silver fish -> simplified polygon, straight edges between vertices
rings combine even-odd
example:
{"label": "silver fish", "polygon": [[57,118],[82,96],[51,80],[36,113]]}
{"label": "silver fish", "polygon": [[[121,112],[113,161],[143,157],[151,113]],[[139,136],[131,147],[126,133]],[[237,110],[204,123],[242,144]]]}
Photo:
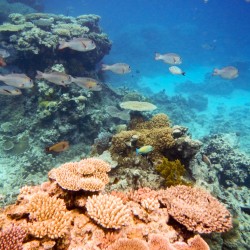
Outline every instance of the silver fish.
{"label": "silver fish", "polygon": [[226,67],[225,67],[221,69],[215,68],[212,75],[215,76],[219,76],[225,79],[228,79],[229,80],[237,78],[239,76],[239,72],[237,68],[233,66],[228,66]]}
{"label": "silver fish", "polygon": [[165,63],[173,65],[177,65],[182,63],[182,59],[181,58],[178,54],[172,53],[161,54],[159,53],[155,53],[155,60],[161,60]]}
{"label": "silver fish", "polygon": [[76,83],[79,87],[87,89],[93,91],[101,91],[102,89],[102,87],[99,81],[95,79],[87,77],[74,77],[76,78],[72,78],[72,82]]}
{"label": "silver fish", "polygon": [[58,49],[60,50],[68,47],[69,48],[73,50],[79,51],[83,52],[90,51],[96,48],[96,44],[91,39],[87,38],[73,38],[73,39],[67,42],[65,41],[59,41],[59,47]]}
{"label": "silver fish", "polygon": [[23,74],[17,74],[11,73],[13,74],[4,75],[0,75],[0,81],[1,81],[8,85],[23,89],[32,88],[34,85],[32,79],[30,79],[27,75]]}
{"label": "silver fish", "polygon": [[13,96],[20,95],[22,94],[21,90],[12,86],[11,86],[5,85],[7,86],[0,86],[0,94],[5,95]]}
{"label": "silver fish", "polygon": [[116,63],[111,65],[103,64],[102,63],[102,68],[100,69],[104,71],[109,70],[113,72],[113,73],[120,74],[124,74],[129,73],[131,72],[131,68],[130,65],[129,65],[125,63]]}
{"label": "silver fish", "polygon": [[45,73],[38,71],[37,72],[36,78],[39,79],[44,79],[55,84],[64,86],[68,85],[72,83],[72,78],[71,76],[61,72],[57,72]]}

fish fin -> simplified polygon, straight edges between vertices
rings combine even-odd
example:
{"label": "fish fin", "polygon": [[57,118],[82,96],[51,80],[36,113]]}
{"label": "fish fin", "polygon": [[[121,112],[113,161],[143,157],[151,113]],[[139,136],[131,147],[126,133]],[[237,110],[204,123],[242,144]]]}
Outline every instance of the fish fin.
{"label": "fish fin", "polygon": [[155,60],[159,60],[160,58],[160,54],[156,52],[155,53]]}
{"label": "fish fin", "polygon": [[37,74],[35,78],[38,79],[42,79],[43,77],[43,72],[37,70],[36,72]]}
{"label": "fish fin", "polygon": [[59,44],[58,49],[61,50],[67,47],[68,47],[68,46],[67,42],[63,41],[59,41]]}
{"label": "fish fin", "polygon": [[185,76],[187,74],[184,72],[182,72],[182,75]]}
{"label": "fish fin", "polygon": [[104,70],[109,70],[109,65],[103,64],[101,66],[101,70],[106,71]]}
{"label": "fish fin", "polygon": [[51,153],[50,148],[51,147],[45,147],[45,152],[47,153]]}

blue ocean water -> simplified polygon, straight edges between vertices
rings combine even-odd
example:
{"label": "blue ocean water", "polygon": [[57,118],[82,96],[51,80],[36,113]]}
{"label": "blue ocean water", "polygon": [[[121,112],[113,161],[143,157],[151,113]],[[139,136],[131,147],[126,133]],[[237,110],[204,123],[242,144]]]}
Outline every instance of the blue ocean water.
{"label": "blue ocean water", "polygon": [[[22,185],[36,185],[47,180],[47,174],[53,168],[70,161],[78,161],[91,155],[107,157],[114,153],[116,164],[110,173],[110,184],[106,191],[136,188],[145,184],[154,189],[162,188],[158,174],[150,158],[150,153],[154,152],[152,145],[146,145],[150,150],[144,155],[137,154],[137,139],[128,141],[124,139],[125,149],[118,158],[114,152],[112,137],[121,131],[131,129],[129,122],[132,117],[150,119],[158,113],[166,113],[175,129],[176,140],[181,138],[176,147],[169,150],[165,148],[159,155],[181,160],[190,174],[189,178],[196,185],[206,189],[223,202],[233,215],[236,225],[233,232],[222,239],[218,237],[218,246],[225,245],[225,249],[249,250],[250,234],[249,215],[250,159],[250,0],[169,0],[127,0],[123,1],[111,0],[61,0],[0,0],[0,49],[7,51],[11,55],[6,58],[0,53],[0,60],[6,61],[6,65],[0,65],[0,76],[15,73],[26,73],[35,82],[32,88],[22,89],[22,95],[16,96],[0,95],[0,207],[14,202]],[[102,30],[112,42],[111,51],[98,62],[96,55],[100,56],[105,47],[103,43],[93,52],[68,49],[58,50],[58,42],[61,38],[69,40],[76,35],[55,34],[57,29],[67,33],[67,23],[76,22],[76,17],[88,14],[100,15],[101,19],[99,24]],[[121,109],[120,103],[128,100],[147,101],[157,106],[156,110],[147,113],[127,112]],[[182,62],[178,67],[186,74],[171,74],[168,64],[155,60],[155,53],[175,53],[181,56]],[[49,73],[57,71],[72,75],[65,78],[71,84],[62,84],[39,79],[37,70]],[[80,88],[71,79],[75,77],[91,77],[99,80],[103,91],[92,91],[91,86]],[[129,64],[132,72],[122,75],[107,71],[101,71],[101,64],[112,64],[121,62]],[[235,79],[226,79],[212,74],[215,68],[221,69],[227,66],[234,66],[239,72]],[[92,33],[96,43],[105,38],[92,22],[89,29],[97,29]],[[9,28],[3,27],[5,22],[12,22]],[[212,246],[217,244],[210,241],[211,249],[220,249]],[[23,14],[32,13],[25,16],[14,14],[19,11]],[[1,80],[0,87],[6,87],[5,82]],[[61,142],[65,148],[56,148]],[[28,25],[15,31],[17,26]],[[16,2],[24,4],[20,7]],[[86,25],[87,21],[80,20]]]}
{"label": "blue ocean water", "polygon": [[[226,112],[220,113],[220,109],[223,105],[229,114],[232,109],[237,109],[238,114],[243,108],[249,109],[250,87],[249,83],[250,73],[250,31],[250,18],[249,14],[250,8],[250,3],[243,0],[224,0],[219,2],[212,0],[205,1],[201,0],[184,1],[180,0],[172,1],[157,0],[149,1],[136,0],[132,1],[89,1],[85,0],[76,2],[68,1],[45,1],[45,11],[59,14],[76,16],[85,13],[94,13],[101,16],[101,26],[113,42],[111,51],[101,62],[106,63],[127,62],[132,68],[132,74],[120,77],[110,73],[106,73],[106,78],[110,85],[116,87],[124,86],[135,89],[144,94],[157,93],[163,90],[167,95],[171,96],[180,94],[188,99],[191,94],[200,94],[208,100],[208,109],[199,115],[206,115],[207,124],[215,122],[214,116],[221,116],[222,120],[229,121],[233,117],[227,117]],[[171,75],[166,64],[154,60],[154,52],[164,53],[173,52],[181,55],[183,62],[180,68],[186,72],[186,76]],[[240,73],[238,78],[233,80],[225,80],[210,76],[215,68],[221,68],[230,65],[237,67]],[[211,133],[211,128],[187,123],[196,138]],[[243,128],[235,126],[227,132],[235,132]],[[244,143],[243,149],[249,151]]]}

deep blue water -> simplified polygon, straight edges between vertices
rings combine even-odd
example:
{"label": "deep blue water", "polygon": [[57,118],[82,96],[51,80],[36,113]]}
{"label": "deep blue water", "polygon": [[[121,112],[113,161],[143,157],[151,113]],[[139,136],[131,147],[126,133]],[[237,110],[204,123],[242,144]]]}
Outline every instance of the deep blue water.
{"label": "deep blue water", "polygon": [[[180,54],[183,58],[183,62],[182,66],[187,72],[194,69],[198,71],[203,67],[207,67],[211,70],[216,67],[221,67],[229,65],[234,65],[243,67],[243,75],[250,75],[249,71],[250,41],[250,4],[242,0],[224,0],[220,1],[210,0],[206,3],[201,0],[194,0],[190,1],[180,0],[171,1],[159,0],[146,1],[141,0],[129,1],[118,1],[114,0],[106,1],[101,0],[93,1],[88,0],[78,1],[63,1],[55,0],[53,1],[45,1],[45,12],[52,12],[57,14],[61,14],[74,16],[93,13],[101,16],[101,26],[111,39],[113,43],[112,49],[109,56],[106,56],[103,61],[106,63],[114,63],[120,61],[129,63],[134,70],[139,70],[141,75],[151,77],[168,74],[168,68],[163,63],[155,62],[154,57],[154,52],[175,52]],[[241,78],[242,82],[237,83],[237,87],[241,88],[241,84],[246,89],[245,79]],[[187,80],[194,81],[192,77]],[[129,78],[124,77],[128,82]]]}

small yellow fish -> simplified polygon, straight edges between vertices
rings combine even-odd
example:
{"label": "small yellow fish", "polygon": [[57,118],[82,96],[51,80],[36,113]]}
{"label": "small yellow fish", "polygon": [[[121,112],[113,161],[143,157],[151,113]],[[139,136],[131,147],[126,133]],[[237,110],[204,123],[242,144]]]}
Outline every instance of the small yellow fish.
{"label": "small yellow fish", "polygon": [[64,151],[68,149],[69,147],[69,142],[67,141],[62,141],[60,142],[55,144],[49,147],[46,147],[45,150],[47,153],[59,153]]}
{"label": "small yellow fish", "polygon": [[65,41],[60,41],[59,44],[59,48],[57,49],[61,50],[68,47],[69,48],[73,50],[79,51],[83,52],[90,51],[96,48],[96,44],[91,39],[87,38],[73,38],[73,39],[67,42]]}
{"label": "small yellow fish", "polygon": [[27,75],[23,74],[17,74],[11,73],[13,74],[4,75],[0,75],[0,81],[4,82],[6,84],[15,87],[23,89],[32,88],[34,85],[32,79],[30,79]]}
{"label": "small yellow fish", "polygon": [[92,78],[86,77],[74,77],[76,78],[72,78],[72,82],[76,83],[79,87],[87,89],[93,91],[101,91],[102,89],[102,87],[99,81]]}
{"label": "small yellow fish", "polygon": [[233,66],[228,66],[226,67],[225,67],[221,69],[215,68],[212,75],[215,76],[219,76],[225,79],[228,79],[229,80],[237,78],[239,76],[239,72],[237,68]]}
{"label": "small yellow fish", "polygon": [[105,71],[108,70],[112,71],[113,73],[120,74],[124,74],[129,73],[131,72],[131,68],[130,65],[129,65],[125,63],[116,63],[112,65],[102,64],[102,66],[101,70]]}
{"label": "small yellow fish", "polygon": [[161,60],[165,63],[175,65],[181,64],[182,63],[182,59],[181,58],[178,54],[172,53],[161,54],[159,53],[155,53],[155,60]]}
{"label": "small yellow fish", "polygon": [[152,150],[153,152],[153,147],[150,145],[146,145],[139,148],[136,148],[136,152],[137,156],[138,154],[145,155],[151,152]]}
{"label": "small yellow fish", "polygon": [[185,72],[182,71],[179,67],[175,66],[170,66],[169,69],[170,73],[172,73],[174,75],[181,75],[185,76]]}

